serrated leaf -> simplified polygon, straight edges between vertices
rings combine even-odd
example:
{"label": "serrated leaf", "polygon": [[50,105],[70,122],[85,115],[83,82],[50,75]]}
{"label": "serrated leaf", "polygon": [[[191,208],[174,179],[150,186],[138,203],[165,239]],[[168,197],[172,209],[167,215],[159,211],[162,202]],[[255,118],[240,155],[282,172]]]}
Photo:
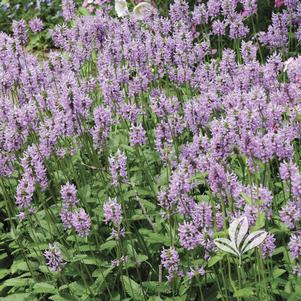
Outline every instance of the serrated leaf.
{"label": "serrated leaf", "polygon": [[235,291],[234,296],[234,297],[241,298],[239,297],[244,297],[246,298],[252,296],[254,294],[252,288],[247,288],[249,287],[245,288]]}
{"label": "serrated leaf", "polygon": [[2,301],[26,301],[27,299],[31,294],[32,293],[14,293],[14,294],[1,298],[0,299]]}
{"label": "serrated leaf", "polygon": [[122,280],[124,285],[125,290],[129,296],[133,298],[135,300],[139,301],[143,300],[143,294],[142,289],[140,285],[130,278],[126,276],[122,276]]}
{"label": "serrated leaf", "polygon": [[273,271],[273,278],[277,278],[284,274],[285,272],[286,274],[286,270],[277,268],[276,267]]}
{"label": "serrated leaf", "polygon": [[170,290],[170,285],[166,282],[149,281],[145,281],[144,283],[143,281],[143,286],[147,289],[154,293],[168,293]]}
{"label": "serrated leaf", "polygon": [[5,281],[3,285],[5,286],[20,287],[29,285],[29,284],[34,281],[33,280],[29,278],[11,278],[13,279],[9,279]]}
{"label": "serrated leaf", "polygon": [[1,269],[0,272],[0,280],[4,278],[6,276],[10,274],[10,270],[8,269]]}
{"label": "serrated leaf", "polygon": [[136,256],[136,260],[139,265],[141,263],[147,261],[148,258],[149,257],[143,254],[139,254]]}
{"label": "serrated leaf", "polygon": [[22,260],[15,260],[12,265],[11,268],[11,273],[13,274],[17,272],[18,271],[27,271],[29,270],[27,264],[27,263]]}
{"label": "serrated leaf", "polygon": [[94,271],[93,275],[91,276],[95,277],[97,274],[97,278],[94,283],[91,287],[93,292],[95,292],[97,291],[98,293],[102,291],[102,286],[106,280],[106,277],[110,274],[113,269],[114,268],[110,268],[103,271],[102,270],[98,270]]}
{"label": "serrated leaf", "polygon": [[53,295],[47,298],[50,300],[55,301],[79,301],[79,299],[73,296],[68,295],[64,296],[66,295],[63,296],[59,295]]}
{"label": "serrated leaf", "polygon": [[110,250],[114,248],[117,244],[118,243],[114,240],[109,240],[111,241],[108,241],[102,244],[99,249],[101,251],[106,250]]}
{"label": "serrated leaf", "polygon": [[57,291],[57,289],[52,285],[48,283],[44,282],[39,282],[41,283],[36,283],[33,288],[33,291],[36,293],[56,293]]}
{"label": "serrated leaf", "polygon": [[212,257],[211,257],[208,262],[208,267],[211,267],[215,265],[215,264],[223,259],[223,256],[216,255]]}

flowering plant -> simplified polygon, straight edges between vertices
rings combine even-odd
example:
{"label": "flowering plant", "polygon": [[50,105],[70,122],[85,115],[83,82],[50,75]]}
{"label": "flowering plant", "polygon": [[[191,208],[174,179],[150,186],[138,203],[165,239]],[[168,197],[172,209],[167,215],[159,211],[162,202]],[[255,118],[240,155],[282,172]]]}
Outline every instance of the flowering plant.
{"label": "flowering plant", "polygon": [[[167,11],[160,6],[164,1],[88,1],[94,10],[89,11],[73,0],[62,0],[60,21],[49,32],[42,16],[13,20],[11,33],[0,33],[0,300],[75,300],[132,301],[253,300],[300,300],[301,266],[301,153],[300,148],[301,110],[300,1],[211,0],[201,1],[174,0]],[[53,47],[41,56],[29,46],[31,38],[46,31]]]}

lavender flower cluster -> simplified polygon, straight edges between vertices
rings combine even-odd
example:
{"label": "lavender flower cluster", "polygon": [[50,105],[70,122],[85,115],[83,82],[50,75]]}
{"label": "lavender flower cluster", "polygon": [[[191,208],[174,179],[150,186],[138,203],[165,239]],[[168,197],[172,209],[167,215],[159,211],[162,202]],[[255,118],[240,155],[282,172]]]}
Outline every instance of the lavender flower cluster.
{"label": "lavender flower cluster", "polygon": [[[0,107],[0,174],[5,182],[16,178],[15,199],[20,219],[25,220],[41,208],[42,200],[49,195],[52,203],[45,206],[57,206],[57,194],[62,198],[59,216],[66,236],[72,228],[78,236],[87,238],[92,231],[97,237],[100,226],[112,228],[110,238],[116,242],[116,258],[112,262],[112,269],[130,261],[136,254],[118,254],[128,233],[132,243],[134,232],[142,240],[139,230],[131,232],[142,214],[152,227],[150,231],[169,229],[171,240],[169,245],[161,248],[161,263],[169,281],[176,281],[176,277],[203,277],[207,263],[217,252],[213,241],[218,233],[224,231],[234,219],[245,215],[250,226],[256,227],[261,220],[269,233],[259,249],[262,258],[269,261],[276,247],[281,245],[289,251],[295,273],[300,276],[301,252],[301,174],[299,170],[301,118],[301,56],[286,60],[290,44],[289,31],[295,31],[296,43],[301,41],[301,4],[297,1],[276,1],[276,11],[266,32],[251,33],[249,22],[257,12],[257,0],[198,1],[191,12],[187,1],[175,0],[166,17],[161,16],[155,9],[142,20],[131,15],[120,18],[112,17],[108,9],[97,9],[94,15],[77,17],[73,0],[63,0],[64,25],[56,25],[51,34],[55,49],[49,53],[47,59],[41,60],[26,50],[28,25],[23,21],[14,21],[12,36],[0,32],[0,78],[1,84]],[[51,271],[61,271],[64,261],[58,248],[51,245],[44,255]],[[144,201],[151,202],[158,214],[150,217],[137,195],[143,190],[136,190],[136,184],[151,190]],[[101,187],[105,193],[88,195],[87,200],[76,192],[81,183],[93,188]],[[44,25],[35,18],[29,25],[33,32],[41,31]],[[186,254],[199,261],[185,265],[181,262]],[[264,62],[258,59],[264,46],[268,53]],[[99,5],[107,1],[85,1],[85,5]],[[227,39],[235,44],[235,48],[221,46]],[[277,232],[281,228],[286,234],[283,240],[278,239]],[[217,41],[218,50],[214,52],[212,45]],[[102,224],[98,218],[102,213],[104,217]],[[276,223],[280,228],[270,232]],[[56,170],[61,167],[62,177]],[[76,169],[87,168],[84,173]]]}

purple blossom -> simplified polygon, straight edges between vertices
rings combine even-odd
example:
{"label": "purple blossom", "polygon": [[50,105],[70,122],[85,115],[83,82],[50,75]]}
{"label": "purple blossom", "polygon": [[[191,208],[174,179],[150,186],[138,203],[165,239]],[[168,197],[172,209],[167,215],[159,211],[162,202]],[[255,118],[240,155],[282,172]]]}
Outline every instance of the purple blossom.
{"label": "purple blossom", "polygon": [[275,243],[276,239],[273,234],[268,234],[264,241],[263,242],[260,246],[261,251],[263,258],[270,257],[272,256],[274,249],[275,251],[276,245]]}
{"label": "purple blossom", "polygon": [[38,32],[42,30],[43,30],[44,25],[43,22],[40,18],[34,18],[29,21],[29,25],[32,31],[34,32]]}
{"label": "purple blossom", "polygon": [[113,123],[111,111],[110,109],[102,106],[95,108],[93,113],[94,117],[95,126],[91,129],[91,132],[93,139],[94,144],[96,148],[100,148],[104,146],[106,141],[109,136],[110,130],[111,130],[111,126]]}
{"label": "purple blossom", "polygon": [[286,49],[288,42],[288,32],[289,20],[290,18],[287,12],[284,12],[280,14],[274,14],[273,12],[272,19],[272,23],[268,28],[267,32],[265,33],[260,33],[259,38],[261,42],[271,48],[278,48],[285,47]]}
{"label": "purple blossom", "polygon": [[145,144],[147,139],[146,138],[146,132],[140,123],[136,126],[132,125],[130,129],[129,136],[131,146],[140,145],[141,145]]}
{"label": "purple blossom", "polygon": [[115,259],[111,261],[111,266],[114,267],[118,267],[123,264],[127,262],[128,262],[128,256],[123,256],[118,259]]}
{"label": "purple blossom", "polygon": [[88,236],[90,232],[91,225],[91,221],[89,216],[82,207],[79,211],[76,211],[72,213],[71,221],[72,225],[79,236],[84,237]]}
{"label": "purple blossom", "polygon": [[203,236],[198,230],[196,226],[191,222],[186,222],[186,221],[182,224],[180,224],[178,229],[179,237],[180,242],[181,246],[188,250],[191,250],[202,244],[204,240]]}
{"label": "purple blossom", "polygon": [[67,205],[63,205],[63,206],[60,212],[60,217],[62,222],[65,229],[71,229],[72,227],[72,219],[73,211]]}
{"label": "purple blossom", "polygon": [[293,194],[297,199],[301,199],[301,174],[298,172],[296,172],[296,173],[292,175],[291,180],[292,192]]}
{"label": "purple blossom", "polygon": [[208,182],[213,192],[216,193],[220,192],[224,187],[226,187],[227,180],[226,175],[224,168],[224,167],[217,163],[213,163],[212,165],[211,163],[210,169],[208,175]]}
{"label": "purple blossom", "polygon": [[113,228],[111,232],[111,237],[115,240],[119,240],[125,237],[126,234],[125,229],[126,228],[122,228],[118,227],[117,230]]}
{"label": "purple blossom", "polygon": [[62,0],[62,12],[64,20],[68,22],[68,21],[72,20],[75,16],[75,4],[73,0]]}
{"label": "purple blossom", "polygon": [[26,44],[28,39],[27,34],[27,26],[25,20],[22,20],[18,21],[14,20],[12,24],[13,33],[14,37],[16,40],[16,42],[22,44],[20,45],[24,45]]}
{"label": "purple blossom", "polygon": [[43,162],[43,158],[37,146],[33,145],[29,147],[28,148],[24,154],[23,158],[21,160],[21,164],[23,168],[24,172],[25,177],[31,177],[35,182],[41,186],[42,190],[45,190],[48,184],[46,169]]}
{"label": "purple blossom", "polygon": [[163,249],[161,252],[161,263],[164,268],[168,271],[168,274],[167,278],[169,282],[170,281],[179,274],[179,261],[180,263],[179,255],[175,248],[172,247],[168,249],[163,248]]}
{"label": "purple blossom", "polygon": [[290,240],[288,245],[290,253],[293,258],[299,258],[297,257],[301,256],[301,237],[300,233],[296,233],[291,235]]}
{"label": "purple blossom", "polygon": [[71,207],[76,207],[79,202],[76,195],[77,194],[77,190],[75,185],[68,182],[66,184],[61,186],[61,190],[60,191],[61,197],[66,205],[70,206]]}
{"label": "purple blossom", "polygon": [[282,162],[280,165],[279,171],[280,177],[283,180],[291,180],[291,179],[298,171],[298,167],[295,163],[291,162]]}
{"label": "purple blossom", "polygon": [[106,224],[110,222],[112,222],[115,226],[119,226],[121,223],[123,218],[122,215],[122,208],[115,198],[113,199],[110,198],[103,206],[104,214],[104,221]]}
{"label": "purple blossom", "polygon": [[251,63],[251,62],[256,60],[257,48],[258,47],[251,42],[248,42],[242,41],[241,52],[242,57],[245,63]]}
{"label": "purple blossom", "polygon": [[216,226],[219,231],[223,229],[224,225],[224,214],[219,210],[219,206],[216,206],[216,213],[215,220]]}
{"label": "purple blossom", "polygon": [[127,163],[127,158],[124,152],[123,152],[118,149],[118,150],[115,156],[110,156],[109,160],[111,176],[112,176],[112,183],[115,187],[116,186],[120,183],[126,183],[128,182]]}
{"label": "purple blossom", "polygon": [[195,226],[197,226],[197,228],[203,228],[201,229],[209,228],[209,230],[212,226],[213,221],[212,216],[212,209],[210,204],[205,202],[201,202],[203,203],[200,203],[195,206],[194,207],[191,214],[192,220]]}
{"label": "purple blossom", "polygon": [[75,209],[76,209],[79,202],[79,201],[76,196],[77,190],[74,184],[70,184],[68,181],[66,184],[61,186],[61,190],[60,191],[61,197],[63,200],[63,205],[60,214],[61,219],[63,223],[65,229],[69,229],[72,228],[73,224],[73,213]]}
{"label": "purple blossom", "polygon": [[23,177],[19,182],[17,187],[16,198],[16,203],[19,209],[22,210],[30,208],[32,204],[33,195],[35,191],[35,183],[34,179],[28,176],[27,177]]}
{"label": "purple blossom", "polygon": [[191,268],[190,267],[190,271],[187,273],[189,278],[192,279],[192,278],[197,276],[201,276],[205,275],[205,271],[203,267],[199,267],[195,269]]}
{"label": "purple blossom", "polygon": [[226,26],[224,22],[219,20],[215,20],[214,22],[213,20],[212,27],[212,33],[216,35],[221,36],[225,35],[225,28]]}
{"label": "purple blossom", "polygon": [[66,263],[65,263],[63,258],[61,252],[60,248],[55,244],[49,244],[48,248],[49,249],[44,252],[44,256],[46,260],[48,266],[52,272],[58,272],[62,271],[62,270]]}
{"label": "purple blossom", "polygon": [[177,198],[188,193],[193,189],[195,185],[192,180],[191,176],[188,172],[186,167],[184,165],[180,165],[172,175],[170,181],[169,199]]}
{"label": "purple blossom", "polygon": [[279,215],[280,217],[282,222],[290,229],[292,229],[296,227],[298,221],[300,220],[301,214],[301,202],[299,201],[290,201],[280,210]]}
{"label": "purple blossom", "polygon": [[293,270],[294,274],[295,274],[299,277],[301,277],[301,264],[297,264],[297,265],[293,267]]}

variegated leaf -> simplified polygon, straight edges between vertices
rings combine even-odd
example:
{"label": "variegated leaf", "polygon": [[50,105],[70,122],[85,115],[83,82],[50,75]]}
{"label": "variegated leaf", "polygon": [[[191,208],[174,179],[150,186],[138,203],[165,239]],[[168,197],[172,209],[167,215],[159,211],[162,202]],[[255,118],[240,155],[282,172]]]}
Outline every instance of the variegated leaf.
{"label": "variegated leaf", "polygon": [[142,2],[135,6],[133,12],[137,19],[141,19],[140,20],[147,16],[154,8],[150,3],[146,2]]}
{"label": "variegated leaf", "polygon": [[239,226],[236,230],[237,233],[236,238],[236,247],[239,249],[242,242],[248,231],[248,226],[249,228],[248,221],[247,217],[243,217],[241,220],[240,224],[239,222]]}
{"label": "variegated leaf", "polygon": [[261,244],[265,239],[267,235],[267,232],[262,230],[260,230],[252,233],[247,237],[243,245],[242,249],[242,253],[244,253]]}
{"label": "variegated leaf", "polygon": [[228,239],[224,238],[216,238],[218,239],[214,239],[214,242],[217,247],[224,251],[232,254],[238,256],[240,256],[239,252],[236,247],[234,243]]}
{"label": "variegated leaf", "polygon": [[229,228],[229,232],[228,230],[229,234],[230,240],[235,243],[236,241],[237,229],[240,223],[243,221],[244,217],[241,217],[236,219],[230,224]]}
{"label": "variegated leaf", "polygon": [[129,14],[127,2],[124,0],[115,0],[115,10],[118,16],[119,17],[123,17]]}

